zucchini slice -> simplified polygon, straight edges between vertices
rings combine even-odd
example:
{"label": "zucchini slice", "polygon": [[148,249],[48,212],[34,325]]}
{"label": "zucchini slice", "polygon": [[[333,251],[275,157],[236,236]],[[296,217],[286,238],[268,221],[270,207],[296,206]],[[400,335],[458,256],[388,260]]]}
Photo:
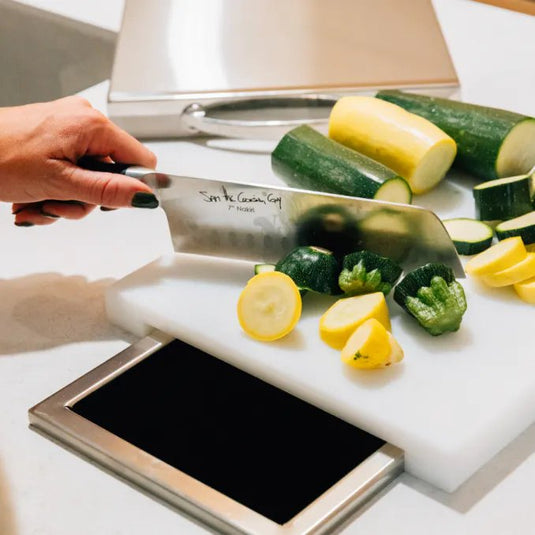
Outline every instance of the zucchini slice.
{"label": "zucchini slice", "polygon": [[478,220],[467,218],[455,218],[442,221],[453,242],[458,253],[462,255],[471,255],[479,253],[490,247],[493,237],[493,229],[488,225]]}
{"label": "zucchini slice", "polygon": [[486,221],[504,220],[514,218],[533,210],[533,206],[531,200],[532,178],[530,175],[518,175],[520,176],[509,177],[483,182],[473,188],[473,196],[475,201],[476,217],[481,220]]}
{"label": "zucchini slice", "polygon": [[285,134],[274,150],[271,157],[273,171],[290,185],[310,190],[410,204],[412,195],[409,185],[403,178],[387,167],[326,137],[307,125],[302,125]]}
{"label": "zucchini slice", "polygon": [[443,264],[435,263],[429,263],[408,273],[396,287],[394,294],[394,300],[416,319],[425,330],[434,336],[458,330],[467,307],[463,286],[456,281],[452,270]]}
{"label": "zucchini slice", "polygon": [[524,244],[530,244],[535,243],[535,211],[533,211],[528,213],[507,221],[502,222],[495,227],[495,231],[498,238],[500,240],[516,236],[521,237]]}
{"label": "zucchini slice", "polygon": [[342,270],[339,276],[338,282],[341,289],[347,296],[351,296],[377,292],[381,292],[387,295],[395,282],[401,274],[402,269],[397,263],[386,257],[367,251],[358,251],[345,256],[343,260]]}
{"label": "zucchini slice", "polygon": [[331,251],[319,247],[309,246],[303,246],[295,249],[277,263],[275,269],[278,272],[284,273],[290,276],[300,290],[308,290],[323,294],[337,295],[341,293],[338,283],[338,278],[340,270],[338,261]]}
{"label": "zucchini slice", "polygon": [[456,150],[456,145],[453,139],[428,120],[408,112],[396,105],[373,97],[357,96],[348,96],[338,100],[331,112],[329,122],[329,137],[378,161],[390,168],[408,181],[413,193],[420,194],[432,189],[444,176],[454,161]]}
{"label": "zucchini slice", "polygon": [[411,112],[427,119],[432,122],[448,134],[456,141],[458,150],[455,164],[476,176],[486,180],[528,173],[535,164],[535,118],[500,109],[492,108],[440,98],[402,92],[398,90],[385,90],[377,92],[376,97],[398,105]]}

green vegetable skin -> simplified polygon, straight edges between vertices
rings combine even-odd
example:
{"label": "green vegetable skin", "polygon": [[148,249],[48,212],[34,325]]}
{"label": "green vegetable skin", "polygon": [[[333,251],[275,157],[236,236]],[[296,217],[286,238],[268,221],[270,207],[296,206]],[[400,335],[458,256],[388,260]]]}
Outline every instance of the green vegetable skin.
{"label": "green vegetable skin", "polygon": [[466,300],[463,288],[455,279],[452,270],[442,264],[427,264],[408,273],[396,287],[394,294],[394,300],[413,316],[426,331],[435,336],[446,332],[457,331],[460,326],[463,315],[467,308]]}
{"label": "green vegetable skin", "polygon": [[339,264],[332,252],[318,247],[307,246],[303,246],[295,249],[277,263],[274,269],[291,277],[300,290],[309,290],[320,293],[335,295],[341,294],[338,286]]}
{"label": "green vegetable skin", "polygon": [[426,118],[443,130],[456,141],[458,149],[455,165],[485,180],[527,173],[535,163],[535,119],[509,111],[481,106],[445,99],[407,93],[396,90],[384,90],[378,92],[376,97],[398,105],[411,112]]}
{"label": "green vegetable skin", "polygon": [[392,288],[393,284],[399,277],[402,271],[401,267],[388,258],[366,251],[359,251],[345,256],[343,262],[343,268],[340,274],[338,282],[340,287],[346,296],[352,296],[376,292],[381,292],[387,295]]}
{"label": "green vegetable skin", "polygon": [[272,154],[272,169],[290,185],[312,190],[358,197],[382,199],[393,202],[411,203],[412,194],[408,183],[393,171],[381,164],[324,136],[309,126],[303,125],[290,131],[281,139]]}

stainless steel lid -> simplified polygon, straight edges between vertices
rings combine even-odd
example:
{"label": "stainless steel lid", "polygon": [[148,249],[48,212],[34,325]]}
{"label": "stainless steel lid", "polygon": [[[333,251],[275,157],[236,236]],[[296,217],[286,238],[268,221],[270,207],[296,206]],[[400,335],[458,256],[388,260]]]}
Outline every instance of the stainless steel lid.
{"label": "stainless steel lid", "polygon": [[192,104],[208,105],[246,98],[275,97],[321,94],[335,97],[356,92],[372,93],[379,87],[404,87],[442,90],[457,86],[458,80],[430,0],[291,0],[169,0],[158,2],[146,0],[127,0],[117,48],[109,95],[110,117],[138,137],[172,137],[192,134],[181,117],[183,110]]}

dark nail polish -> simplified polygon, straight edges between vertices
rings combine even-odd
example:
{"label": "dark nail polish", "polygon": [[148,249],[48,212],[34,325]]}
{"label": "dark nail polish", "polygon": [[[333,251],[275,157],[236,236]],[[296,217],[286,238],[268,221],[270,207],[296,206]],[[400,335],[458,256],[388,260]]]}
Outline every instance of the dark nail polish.
{"label": "dark nail polish", "polygon": [[29,227],[34,226],[34,223],[27,221],[24,221],[20,222],[15,222],[14,224],[19,227]]}
{"label": "dark nail polish", "polygon": [[158,201],[154,194],[142,192],[137,192],[133,197],[131,203],[132,207],[145,208],[155,208],[159,206]]}
{"label": "dark nail polish", "polygon": [[100,210],[104,212],[116,210],[116,208],[112,208],[104,206],[102,206],[101,205]]}
{"label": "dark nail polish", "polygon": [[47,212],[43,210],[41,210],[41,214],[44,216],[52,218],[59,218],[60,216]]}
{"label": "dark nail polish", "polygon": [[13,209],[12,214],[15,215],[21,212],[27,208],[27,206],[24,206],[17,209],[18,210],[14,210]]}

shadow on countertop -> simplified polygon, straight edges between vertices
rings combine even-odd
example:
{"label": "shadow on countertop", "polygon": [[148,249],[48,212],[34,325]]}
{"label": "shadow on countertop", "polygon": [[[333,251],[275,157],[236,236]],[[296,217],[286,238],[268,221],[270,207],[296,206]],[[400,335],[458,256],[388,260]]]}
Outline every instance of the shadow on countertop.
{"label": "shadow on countertop", "polygon": [[105,311],[104,294],[105,288],[112,283],[113,279],[103,279],[91,282],[81,276],[67,276],[57,273],[43,273],[10,279],[0,279],[0,356],[15,353],[20,353],[41,350],[75,342],[104,340],[129,337],[126,333],[109,322]]}
{"label": "shadow on countertop", "polygon": [[9,490],[6,483],[6,479],[3,472],[1,462],[0,463],[0,533],[3,535],[17,535],[18,532],[13,507],[10,496]]}

